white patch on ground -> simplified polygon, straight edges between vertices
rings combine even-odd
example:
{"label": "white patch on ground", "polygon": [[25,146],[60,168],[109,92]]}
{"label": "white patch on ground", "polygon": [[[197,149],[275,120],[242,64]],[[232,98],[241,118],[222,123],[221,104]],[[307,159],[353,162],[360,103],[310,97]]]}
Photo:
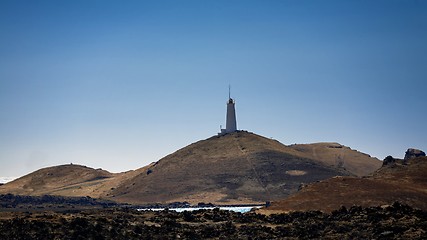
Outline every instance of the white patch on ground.
{"label": "white patch on ground", "polygon": [[307,174],[307,172],[300,170],[289,170],[285,172],[287,174],[293,176],[301,176]]}
{"label": "white patch on ground", "polygon": [[0,177],[0,182],[1,184],[5,184],[6,183],[14,180],[15,179],[17,178],[15,177]]}

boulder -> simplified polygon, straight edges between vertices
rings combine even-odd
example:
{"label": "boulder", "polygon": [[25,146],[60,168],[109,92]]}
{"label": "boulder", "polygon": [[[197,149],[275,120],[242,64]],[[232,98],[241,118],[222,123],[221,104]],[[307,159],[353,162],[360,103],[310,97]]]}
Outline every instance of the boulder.
{"label": "boulder", "polygon": [[387,156],[383,161],[383,166],[390,165],[395,163],[397,159],[396,159],[391,156]]}
{"label": "boulder", "polygon": [[418,149],[409,148],[406,152],[405,155],[404,159],[406,160],[418,157],[421,157],[426,156],[425,152],[422,151]]}

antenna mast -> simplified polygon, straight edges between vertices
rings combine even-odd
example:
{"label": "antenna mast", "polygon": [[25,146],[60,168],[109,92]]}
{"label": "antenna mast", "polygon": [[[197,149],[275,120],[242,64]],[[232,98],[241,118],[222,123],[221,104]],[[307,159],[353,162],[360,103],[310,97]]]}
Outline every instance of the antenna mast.
{"label": "antenna mast", "polygon": [[231,99],[231,85],[229,85],[229,99]]}

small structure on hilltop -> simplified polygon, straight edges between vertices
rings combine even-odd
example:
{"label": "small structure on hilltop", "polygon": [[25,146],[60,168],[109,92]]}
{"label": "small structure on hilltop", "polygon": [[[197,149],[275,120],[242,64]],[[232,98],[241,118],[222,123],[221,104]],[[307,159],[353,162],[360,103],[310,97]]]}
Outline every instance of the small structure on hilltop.
{"label": "small structure on hilltop", "polygon": [[235,108],[235,102],[231,97],[231,89],[229,85],[229,99],[227,103],[226,125],[226,128],[224,129],[220,128],[221,133],[220,131],[219,135],[224,135],[228,133],[236,132],[237,130],[237,126]]}

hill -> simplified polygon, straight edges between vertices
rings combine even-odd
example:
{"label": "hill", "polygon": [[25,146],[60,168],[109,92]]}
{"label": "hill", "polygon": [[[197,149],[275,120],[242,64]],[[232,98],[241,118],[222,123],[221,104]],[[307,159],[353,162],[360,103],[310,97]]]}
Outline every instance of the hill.
{"label": "hill", "polygon": [[109,191],[123,181],[139,173],[139,171],[145,171],[145,167],[137,170],[114,174],[102,169],[95,169],[81,165],[69,164],[40,169],[34,172],[19,178],[0,187],[0,194],[5,194],[10,193],[18,195],[23,195],[38,196],[42,195],[73,196],[89,196],[95,198],[105,198]]}
{"label": "hill", "polygon": [[91,197],[138,204],[153,203],[186,202],[195,203],[203,202],[222,203],[257,203],[273,200],[282,199],[296,192],[303,185],[336,176],[342,176],[367,174],[376,170],[381,162],[376,159],[336,143],[305,144],[286,146],[277,141],[251,133],[241,131],[221,136],[215,136],[189,145],[149,165],[136,170],[115,174],[99,169],[95,169],[78,165],[63,165],[41,169],[6,184],[0,187],[0,194],[10,193],[24,195],[90,196]]}
{"label": "hill", "polygon": [[370,174],[381,167],[382,162],[378,160],[371,157],[370,155],[359,152],[348,147],[342,145],[338,143],[314,143],[310,144],[296,144],[289,146],[301,153],[304,157],[320,161],[328,165],[340,167],[345,169],[357,176],[365,176]]}
{"label": "hill", "polygon": [[41,195],[46,194],[71,196],[72,195],[81,195],[75,193],[82,189],[82,183],[89,189],[89,186],[94,185],[97,183],[102,182],[115,176],[115,175],[104,170],[100,169],[95,169],[79,165],[73,165],[64,165],[51,167],[40,169],[30,174],[24,176],[6,184],[0,187],[0,193],[11,193],[23,195]]}
{"label": "hill", "polygon": [[427,178],[425,174],[427,170],[427,157],[419,157],[402,161],[394,161],[390,164],[385,165],[371,176],[362,178],[352,177],[337,177],[308,185],[299,192],[286,199],[272,203],[272,206],[261,211],[267,213],[299,210],[303,211],[310,210],[319,210],[327,212],[338,209],[342,206],[349,208],[354,205],[359,205],[365,207],[385,205],[389,205],[397,201],[420,209],[427,210]]}
{"label": "hill", "polygon": [[[317,159],[313,156],[312,151],[308,153],[295,146],[291,147],[286,146],[277,141],[260,136],[252,133],[240,131],[222,136],[216,136],[194,143],[167,156],[157,162],[145,172],[139,174],[123,182],[111,192],[111,200],[134,203],[140,203],[186,201],[192,203],[204,202],[221,203],[241,203],[262,202],[280,199],[296,192],[300,185],[326,179],[338,175],[343,176],[353,174],[340,166],[335,165],[325,156],[332,155],[335,148],[317,146],[322,157]],[[362,156],[356,160],[365,158],[366,162],[364,169],[359,171],[356,163],[354,169],[358,170],[355,174],[365,171],[368,164],[373,172],[381,162],[376,159],[371,158],[364,154],[356,153],[348,148],[341,147],[340,151],[347,156],[347,164],[353,164],[351,156]]]}

